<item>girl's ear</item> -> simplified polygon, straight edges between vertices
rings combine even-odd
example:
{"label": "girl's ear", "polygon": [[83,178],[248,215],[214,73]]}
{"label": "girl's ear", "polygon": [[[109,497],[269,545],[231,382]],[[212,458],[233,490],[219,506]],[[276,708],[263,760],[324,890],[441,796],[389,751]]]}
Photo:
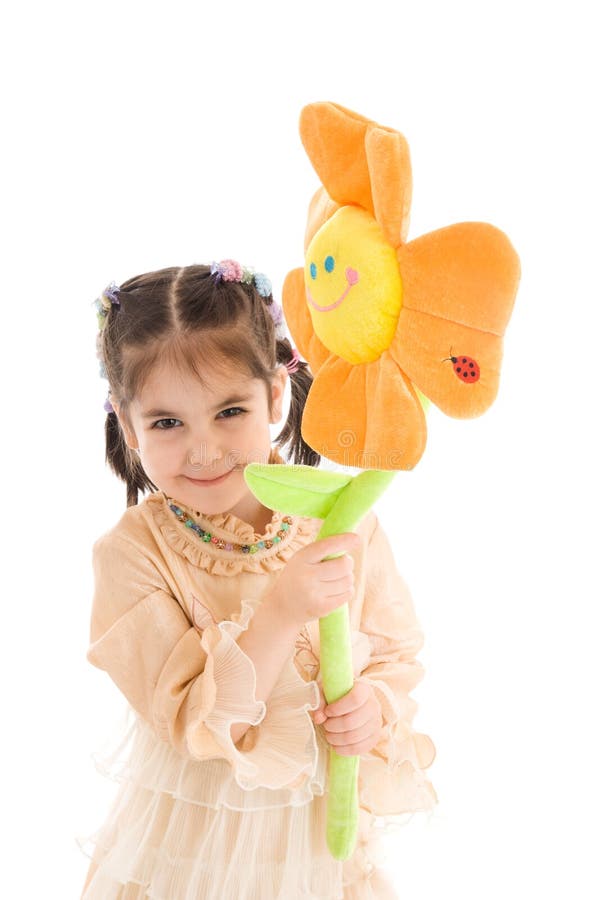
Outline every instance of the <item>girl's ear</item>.
{"label": "girl's ear", "polygon": [[121,415],[118,404],[111,399],[111,404],[116,415],[122,430],[123,430],[127,444],[130,449],[134,450],[138,449],[137,443],[138,443],[134,432],[129,427],[123,415]]}
{"label": "girl's ear", "polygon": [[285,365],[280,365],[272,381],[271,389],[272,411],[270,417],[270,423],[274,424],[280,421],[282,414],[283,401],[286,383],[289,376]]}

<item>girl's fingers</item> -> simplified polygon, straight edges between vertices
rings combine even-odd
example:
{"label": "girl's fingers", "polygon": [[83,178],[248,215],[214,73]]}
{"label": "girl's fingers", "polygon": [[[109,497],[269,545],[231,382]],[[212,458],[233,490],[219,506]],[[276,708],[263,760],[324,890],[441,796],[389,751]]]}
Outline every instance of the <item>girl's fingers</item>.
{"label": "girl's fingers", "polygon": [[339,747],[350,747],[355,744],[362,744],[372,739],[377,732],[375,720],[371,719],[362,726],[349,731],[339,732],[333,732],[325,725],[326,737],[328,743],[336,749]]}
{"label": "girl's fingers", "polygon": [[317,572],[318,576],[321,581],[328,581],[335,580],[348,575],[352,573],[354,568],[354,560],[352,556],[346,554],[342,555],[344,556],[309,564],[312,566],[318,567]]}
{"label": "girl's fingers", "polygon": [[343,534],[329,537],[316,541],[302,549],[307,562],[311,563],[330,562],[325,557],[336,554],[349,554],[360,549],[362,542],[360,536],[353,532],[348,532]]}
{"label": "girl's fingers", "polygon": [[322,724],[327,718],[324,712],[324,709],[327,704],[324,695],[323,691],[322,686],[318,681],[317,683],[319,690],[320,698],[319,707],[315,710],[312,710],[311,713],[315,724]]}
{"label": "girl's fingers", "polygon": [[353,713],[352,716],[338,717],[327,717],[327,721],[325,727],[329,735],[358,735],[357,739],[364,737],[366,732],[373,729],[376,721],[376,718],[372,710],[366,708],[361,712]]}

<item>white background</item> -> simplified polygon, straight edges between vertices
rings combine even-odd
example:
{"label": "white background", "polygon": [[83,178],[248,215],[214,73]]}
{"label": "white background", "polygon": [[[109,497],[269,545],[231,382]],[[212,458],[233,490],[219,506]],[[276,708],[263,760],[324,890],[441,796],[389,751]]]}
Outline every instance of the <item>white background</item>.
{"label": "white background", "polygon": [[426,634],[415,728],[432,736],[438,756],[428,772],[440,800],[432,821],[413,820],[390,843],[397,890],[403,900],[459,896],[463,899],[599,897],[598,850],[598,439],[598,33],[591,3],[380,2],[216,3],[23,3],[2,24],[2,265],[4,514],[9,550],[3,566],[2,670],[4,859],[1,895],[12,898],[78,898],[88,864],[74,838],[100,824],[114,787],[95,772],[90,754],[100,747],[123,708],[110,679],[85,661],[92,590],[91,545],[125,510],[125,489],[104,466],[104,381],[97,376],[95,298],[105,285],[152,268],[233,257],[269,273],[278,295],[285,272],[301,263],[306,206],[318,182],[299,141],[297,122],[303,104],[330,99],[404,133],[411,149],[414,189],[409,239],[460,220],[486,220],[506,231],[521,257],[523,276],[506,338],[503,376],[497,401],[483,418],[461,422],[430,411],[427,452],[413,473],[400,473],[378,507]]}

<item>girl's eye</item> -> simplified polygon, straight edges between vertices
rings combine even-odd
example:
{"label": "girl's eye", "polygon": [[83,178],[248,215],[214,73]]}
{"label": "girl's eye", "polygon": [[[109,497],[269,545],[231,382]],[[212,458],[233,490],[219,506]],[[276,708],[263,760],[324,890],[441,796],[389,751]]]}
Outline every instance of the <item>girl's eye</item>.
{"label": "girl's eye", "polygon": [[[233,407],[222,411],[218,416],[226,419],[239,417],[238,415],[245,413],[245,409],[238,407]],[[175,418],[164,418],[166,419],[157,420],[152,427],[161,430],[172,430],[174,429],[168,425],[163,427],[162,423],[176,423],[181,421]]]}
{"label": "girl's eye", "polygon": [[162,423],[166,422],[171,423],[181,421],[174,418],[167,418],[165,419],[159,420],[154,423],[152,427],[154,428],[158,428],[158,430],[173,430],[168,427],[167,428],[159,427]]}
{"label": "girl's eye", "polygon": [[[237,415],[245,412],[245,410],[239,407],[233,407],[225,410],[218,415],[224,415],[224,418],[232,418],[237,417]],[[225,415],[225,413],[235,413],[235,415]]]}

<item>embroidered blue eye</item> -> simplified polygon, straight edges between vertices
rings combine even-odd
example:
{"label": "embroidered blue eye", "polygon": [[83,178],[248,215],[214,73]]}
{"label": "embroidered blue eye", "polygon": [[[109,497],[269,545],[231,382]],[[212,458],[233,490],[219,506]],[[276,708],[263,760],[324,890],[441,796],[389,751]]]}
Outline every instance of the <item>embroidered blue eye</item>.
{"label": "embroidered blue eye", "polygon": [[334,258],[331,256],[327,256],[324,263],[325,270],[329,273],[333,271],[335,264]]}
{"label": "embroidered blue eye", "polygon": [[317,276],[317,268],[315,263],[314,262],[310,264],[310,271],[311,277],[314,281],[315,280]]}

